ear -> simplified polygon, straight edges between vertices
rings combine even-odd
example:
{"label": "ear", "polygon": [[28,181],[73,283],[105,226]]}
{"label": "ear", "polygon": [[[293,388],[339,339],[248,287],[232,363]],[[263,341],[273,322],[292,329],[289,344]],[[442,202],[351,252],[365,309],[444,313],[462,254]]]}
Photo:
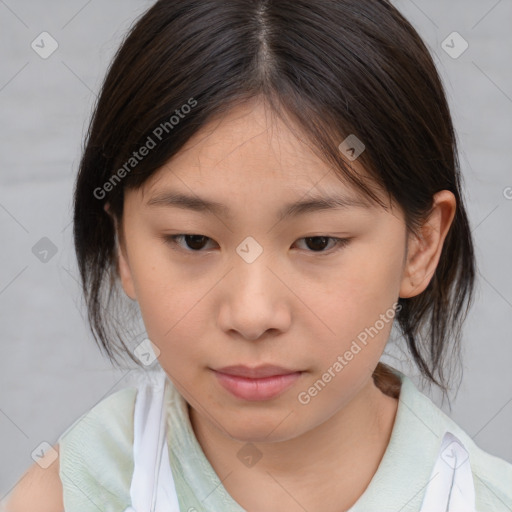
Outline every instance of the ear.
{"label": "ear", "polygon": [[117,258],[117,268],[124,292],[131,300],[136,300],[136,294],[131,271],[127,255],[125,240],[123,235],[122,226],[119,225],[117,217],[109,211],[110,206],[107,202],[104,207],[105,211],[110,215],[113,220],[115,226]]}
{"label": "ear", "polygon": [[433,209],[428,218],[422,226],[420,236],[410,235],[408,242],[408,250],[402,278],[399,297],[406,298],[416,296],[426,289],[434,274],[440,258],[444,242],[456,212],[456,199],[452,192],[443,189],[434,195]]}

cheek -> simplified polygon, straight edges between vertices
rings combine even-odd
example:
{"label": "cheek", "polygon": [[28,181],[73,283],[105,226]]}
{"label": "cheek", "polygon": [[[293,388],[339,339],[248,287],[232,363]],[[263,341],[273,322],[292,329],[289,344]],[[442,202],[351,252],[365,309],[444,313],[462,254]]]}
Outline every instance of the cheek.
{"label": "cheek", "polygon": [[170,264],[169,251],[161,242],[147,239],[136,244],[136,248],[130,256],[132,274],[138,302],[147,332],[149,337],[161,350],[179,336],[180,331],[185,325],[190,328],[189,316],[198,310],[194,308],[200,301],[202,295],[201,290],[204,286],[198,283],[197,279],[189,279],[178,266]]}
{"label": "cheek", "polygon": [[358,251],[345,260],[344,264],[330,274],[328,282],[311,285],[316,286],[314,311],[324,325],[319,327],[328,335],[323,337],[324,341],[315,351],[327,369],[335,361],[337,356],[346,354],[352,368],[372,365],[379,360],[390,333],[395,314],[395,310],[399,292],[402,260],[397,251],[384,246],[378,252],[374,249]]}
{"label": "cheek", "polygon": [[[180,278],[169,279],[160,274],[157,279],[147,278],[139,296],[139,304],[146,329],[150,338],[162,350],[170,350],[172,345],[190,347],[189,339],[200,339],[201,335],[204,336],[204,327],[206,323],[203,298],[208,288],[203,287],[195,288],[188,283],[184,286],[183,281],[177,280]],[[206,288],[205,292],[200,290]]]}
{"label": "cheek", "polygon": [[374,316],[375,319],[397,300],[399,292],[401,277],[401,258],[395,252],[385,248],[378,250],[372,247],[371,250],[362,250],[355,252],[328,276],[328,280],[319,287],[317,294],[320,300],[320,311],[329,311],[330,316],[336,318],[337,314],[340,320],[352,319],[351,324],[370,321]]}

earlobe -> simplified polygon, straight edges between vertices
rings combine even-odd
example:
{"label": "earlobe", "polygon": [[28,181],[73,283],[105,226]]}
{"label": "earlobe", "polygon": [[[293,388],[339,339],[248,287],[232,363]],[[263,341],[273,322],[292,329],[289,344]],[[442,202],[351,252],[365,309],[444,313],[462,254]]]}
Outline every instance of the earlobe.
{"label": "earlobe", "polygon": [[431,214],[421,228],[421,232],[419,236],[411,234],[408,243],[408,249],[407,260],[404,267],[399,297],[406,298],[418,295],[426,289],[432,278],[439,262],[444,242],[456,212],[456,199],[452,192],[443,190],[434,195],[434,202]]}

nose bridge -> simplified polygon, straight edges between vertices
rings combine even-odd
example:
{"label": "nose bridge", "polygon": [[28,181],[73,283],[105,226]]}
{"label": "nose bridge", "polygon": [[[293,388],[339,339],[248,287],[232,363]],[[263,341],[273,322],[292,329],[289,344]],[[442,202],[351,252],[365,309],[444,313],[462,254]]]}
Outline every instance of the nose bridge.
{"label": "nose bridge", "polygon": [[263,259],[268,258],[269,251],[264,249],[263,245],[259,243],[257,239],[249,235],[240,242],[236,249],[236,252],[246,265],[251,265],[259,259],[262,260],[261,256],[266,252]]}
{"label": "nose bridge", "polygon": [[222,309],[221,322],[225,330],[236,330],[246,338],[254,340],[259,339],[264,332],[271,329],[283,330],[287,329],[290,315],[285,313],[285,309],[279,304],[283,287],[275,275],[279,271],[275,268],[275,263],[270,256],[270,251],[266,251],[253,237],[247,237],[237,247],[231,268],[227,292],[224,296],[224,303]]}
{"label": "nose bridge", "polygon": [[[239,286],[243,295],[247,294],[250,297],[257,300],[268,295],[269,287],[268,285],[269,277],[273,275],[269,268],[272,265],[269,250],[265,250],[264,246],[257,241],[253,236],[247,236],[236,248],[236,257],[234,260],[235,286]],[[239,300],[244,300],[244,297],[239,297]]]}

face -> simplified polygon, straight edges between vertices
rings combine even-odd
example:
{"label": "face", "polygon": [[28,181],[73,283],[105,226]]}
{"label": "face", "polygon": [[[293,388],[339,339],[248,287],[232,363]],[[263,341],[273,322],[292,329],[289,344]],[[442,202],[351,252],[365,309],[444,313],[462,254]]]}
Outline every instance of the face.
{"label": "face", "polygon": [[[147,181],[141,189],[126,191],[122,227],[123,242],[120,257],[120,273],[125,292],[139,303],[149,339],[158,347],[160,364],[198,416],[210,422],[232,438],[244,441],[274,441],[294,438],[322,424],[346,406],[367,385],[383,351],[391,329],[394,308],[401,289],[406,251],[406,230],[402,212],[391,205],[388,210],[368,203],[353,189],[348,187],[277,119],[271,119],[262,105],[253,104],[238,108],[191,139],[185,148]],[[239,364],[251,369],[272,364],[285,370],[258,380],[224,375],[216,370]],[[289,204],[325,196],[343,198],[347,204],[333,208],[296,208],[283,215]],[[169,200],[171,195],[181,194],[222,204],[218,209],[192,209]],[[288,415],[293,421],[282,421]]]}

